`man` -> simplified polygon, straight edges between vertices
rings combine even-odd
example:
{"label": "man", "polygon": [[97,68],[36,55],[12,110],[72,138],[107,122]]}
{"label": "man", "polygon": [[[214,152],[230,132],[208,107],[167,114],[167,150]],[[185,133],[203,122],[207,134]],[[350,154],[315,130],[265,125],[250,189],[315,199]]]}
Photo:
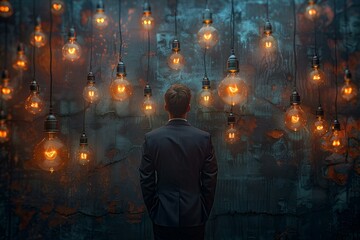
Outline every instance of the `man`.
{"label": "man", "polygon": [[210,134],[192,126],[187,122],[186,118],[190,108],[191,92],[189,88],[180,84],[173,84],[165,94],[165,109],[169,115],[169,120],[167,124],[146,134],[143,146],[143,154],[139,170],[141,187],[144,201],[152,221],[155,240],[174,240],[179,239],[190,240],[204,239],[205,225],[213,205],[218,169]]}

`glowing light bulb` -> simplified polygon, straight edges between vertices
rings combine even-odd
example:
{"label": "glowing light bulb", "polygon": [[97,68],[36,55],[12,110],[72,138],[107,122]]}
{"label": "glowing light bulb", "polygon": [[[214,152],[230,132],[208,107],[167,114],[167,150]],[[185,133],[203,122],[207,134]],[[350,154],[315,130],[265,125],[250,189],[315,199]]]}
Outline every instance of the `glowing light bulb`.
{"label": "glowing light bulb", "polygon": [[14,69],[21,71],[29,69],[28,68],[28,60],[26,56],[24,51],[24,47],[23,44],[19,44],[17,48],[17,53],[15,58],[13,62],[13,65]]}
{"label": "glowing light bulb", "polygon": [[230,125],[227,129],[225,133],[225,141],[229,144],[233,144],[237,142],[240,138],[240,133],[238,129],[236,128],[234,124],[230,124]]}
{"label": "glowing light bulb", "polygon": [[0,111],[0,143],[4,143],[8,141],[9,141],[10,137],[10,131],[8,127],[7,126],[6,122],[7,116],[4,111]]}
{"label": "glowing light bulb", "polygon": [[38,114],[42,112],[44,105],[44,103],[42,99],[37,91],[33,91],[35,92],[31,92],[27,99],[26,98],[25,105],[25,109],[30,113],[35,114],[33,115]]}
{"label": "glowing light bulb", "polygon": [[315,54],[312,59],[312,68],[310,72],[309,73],[308,78],[310,83],[318,86],[319,85],[323,84],[325,81],[325,74],[320,68],[320,61],[317,55]]}
{"label": "glowing light bulb", "polygon": [[55,15],[61,15],[63,13],[65,9],[65,5],[63,1],[61,0],[52,0],[51,5],[51,12]]}
{"label": "glowing light bulb", "polygon": [[9,74],[7,70],[4,70],[2,73],[2,81],[1,92],[1,96],[4,100],[8,100],[12,99],[14,90],[15,89],[11,86]]}
{"label": "glowing light bulb", "polygon": [[104,5],[102,1],[100,0],[97,5],[96,12],[93,17],[93,23],[96,28],[100,30],[104,29],[108,26],[109,22],[109,20],[106,14],[105,15]]}
{"label": "glowing light bulb", "polygon": [[212,14],[209,9],[205,9],[204,13],[203,14],[203,25],[198,32],[197,35],[198,42],[201,48],[205,48],[208,49],[213,47],[218,43],[219,39],[219,35],[217,29],[212,26]]}
{"label": "glowing light bulb", "polygon": [[307,121],[306,116],[299,104],[291,104],[291,105],[287,110],[285,114],[285,124],[287,128],[293,131],[298,131],[302,129],[305,125]]}
{"label": "glowing light bulb", "polygon": [[326,121],[321,117],[317,117],[316,120],[313,125],[313,133],[317,136],[323,136],[328,130],[328,125]]}
{"label": "glowing light bulb", "polygon": [[143,8],[143,15],[141,19],[141,23],[144,29],[148,31],[153,29],[154,25],[154,19],[151,15],[151,8],[148,2],[145,2]]}
{"label": "glowing light bulb", "polygon": [[10,17],[13,13],[13,9],[11,3],[7,0],[1,0],[0,3],[0,17],[6,18]]}
{"label": "glowing light bulb", "polygon": [[172,43],[172,53],[168,58],[167,62],[169,67],[174,70],[179,70],[183,68],[185,63],[185,59],[184,58],[180,53],[180,43],[179,41],[175,39]]}
{"label": "glowing light bulb", "polygon": [[30,43],[34,46],[38,47],[39,48],[45,46],[47,42],[47,38],[43,31],[42,30],[41,26],[41,22],[40,18],[37,18],[37,24],[34,31],[31,35],[30,39]]}
{"label": "glowing light bulb", "polygon": [[143,108],[142,106],[143,111],[146,116],[150,116],[154,114],[156,109],[155,103],[151,96],[146,96],[143,103]]}
{"label": "glowing light bulb", "polygon": [[277,48],[277,42],[276,38],[272,35],[272,26],[269,20],[267,20],[265,24],[264,29],[263,36],[260,41],[260,46],[265,52],[270,53],[275,52]]}
{"label": "glowing light bulb", "polygon": [[83,132],[80,138],[80,141],[79,148],[76,153],[76,158],[79,164],[82,165],[86,165],[90,163],[93,159],[93,153],[91,148],[89,147],[87,137],[85,133]]}
{"label": "glowing light bulb", "polygon": [[355,100],[358,94],[358,87],[352,82],[351,77],[351,73],[347,68],[345,71],[344,80],[344,84],[341,89],[341,96],[344,100],[349,101]]}
{"label": "glowing light bulb", "polygon": [[66,60],[70,61],[74,61],[79,59],[81,55],[81,46],[77,43],[76,38],[76,33],[74,28],[70,28],[68,36],[68,42],[63,46],[62,51],[63,56]]}
{"label": "glowing light bulb", "polygon": [[218,87],[218,94],[222,100],[226,103],[230,105],[234,105],[245,101],[247,96],[247,86],[244,80],[242,80],[236,72],[231,72],[221,81]]}
{"label": "glowing light bulb", "polygon": [[123,101],[127,99],[131,96],[133,92],[133,88],[129,81],[126,79],[126,75],[125,64],[120,60],[117,66],[117,72],[116,79],[110,83],[110,93],[113,99],[119,101]]}
{"label": "glowing light bulb", "polygon": [[100,93],[98,89],[95,84],[95,77],[92,72],[89,72],[87,78],[87,84],[84,88],[83,93],[83,97],[85,100],[86,101],[90,103],[94,103],[98,101],[100,97]]}
{"label": "glowing light bulb", "polygon": [[211,106],[214,100],[214,98],[211,90],[209,89],[202,89],[199,95],[199,104],[203,106],[203,107],[207,107]]}
{"label": "glowing light bulb", "polygon": [[320,16],[321,9],[320,8],[315,2],[314,0],[309,0],[308,5],[305,12],[305,17],[312,21],[316,19]]}

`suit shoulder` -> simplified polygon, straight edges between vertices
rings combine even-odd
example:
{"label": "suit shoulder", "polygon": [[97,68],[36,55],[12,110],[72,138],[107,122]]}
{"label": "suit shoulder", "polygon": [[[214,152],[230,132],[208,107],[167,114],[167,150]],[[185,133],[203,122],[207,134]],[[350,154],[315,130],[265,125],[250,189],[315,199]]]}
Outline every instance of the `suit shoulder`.
{"label": "suit shoulder", "polygon": [[205,131],[193,126],[191,126],[192,131],[194,131],[194,133],[198,134],[205,137],[210,137],[210,133]]}
{"label": "suit shoulder", "polygon": [[158,135],[160,133],[165,130],[165,126],[161,126],[161,127],[154,129],[149,132],[148,131],[145,135],[145,138],[147,138]]}

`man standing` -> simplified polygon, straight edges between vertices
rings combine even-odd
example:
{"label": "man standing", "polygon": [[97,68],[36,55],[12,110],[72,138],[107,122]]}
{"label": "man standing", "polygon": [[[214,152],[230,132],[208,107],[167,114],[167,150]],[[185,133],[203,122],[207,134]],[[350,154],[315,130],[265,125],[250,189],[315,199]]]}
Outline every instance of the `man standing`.
{"label": "man standing", "polygon": [[169,115],[169,120],[167,124],[146,134],[143,146],[143,154],[139,170],[141,187],[144,201],[152,221],[155,240],[197,240],[204,239],[205,225],[211,210],[214,199],[218,169],[210,134],[192,126],[187,122],[186,118],[190,108],[191,92],[189,88],[180,84],[173,84],[165,94],[165,109]]}

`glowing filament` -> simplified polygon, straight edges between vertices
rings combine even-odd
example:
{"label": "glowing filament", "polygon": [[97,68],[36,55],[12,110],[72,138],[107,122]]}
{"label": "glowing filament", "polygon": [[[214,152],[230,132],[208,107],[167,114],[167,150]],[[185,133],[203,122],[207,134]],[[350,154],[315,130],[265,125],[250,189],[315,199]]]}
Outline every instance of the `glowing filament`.
{"label": "glowing filament", "polygon": [[44,152],[45,158],[48,160],[54,160],[57,156],[57,151],[51,148],[50,148]]}
{"label": "glowing filament", "polygon": [[143,24],[147,25],[151,25],[151,20],[145,20],[144,19]]}
{"label": "glowing filament", "polygon": [[32,102],[30,106],[32,107],[30,108],[39,108],[39,104],[36,102]]}
{"label": "glowing filament", "polygon": [[17,66],[21,67],[25,67],[25,62],[21,60],[20,60],[16,62]]}
{"label": "glowing filament", "polygon": [[333,140],[332,142],[332,146],[337,147],[339,147],[341,144],[339,140]]}
{"label": "glowing filament", "polygon": [[7,6],[0,6],[0,12],[5,12],[6,13],[10,11],[9,7]]}
{"label": "glowing filament", "polygon": [[207,102],[210,100],[210,96],[204,96],[203,99],[206,103]]}
{"label": "glowing filament", "polygon": [[42,36],[36,35],[35,34],[34,38],[36,42],[41,42],[42,40]]}
{"label": "glowing filament", "polygon": [[98,23],[104,23],[105,21],[105,19],[103,18],[97,18],[96,21]]}
{"label": "glowing filament", "polygon": [[68,51],[70,54],[75,54],[76,50],[76,48],[69,48]]}
{"label": "glowing filament", "polygon": [[117,87],[117,91],[120,93],[126,92],[125,91],[125,86],[121,86],[121,85]]}
{"label": "glowing filament", "polygon": [[206,40],[210,40],[212,36],[212,34],[210,33],[208,34],[204,34],[204,39]]}
{"label": "glowing filament", "polygon": [[174,64],[179,64],[180,60],[179,58],[174,58],[173,61]]}
{"label": "glowing filament", "polygon": [[228,133],[228,138],[231,139],[235,139],[235,133],[231,132]]}
{"label": "glowing filament", "polygon": [[271,48],[272,46],[272,42],[265,42],[265,47],[267,48]]}
{"label": "glowing filament", "polygon": [[88,94],[89,97],[94,97],[95,93],[94,91],[89,91]]}
{"label": "glowing filament", "polygon": [[301,118],[297,115],[293,115],[295,116],[291,116],[291,122],[294,123],[298,123],[300,119]]}
{"label": "glowing filament", "polygon": [[53,173],[54,172],[54,168],[52,167],[49,169],[50,173]]}
{"label": "glowing filament", "polygon": [[86,160],[88,156],[87,153],[80,153],[80,157],[82,160]]}
{"label": "glowing filament", "polygon": [[55,2],[52,6],[53,9],[57,11],[61,10],[62,6],[61,4],[56,3]]}
{"label": "glowing filament", "polygon": [[316,10],[314,9],[309,9],[308,14],[311,16],[313,16],[317,14]]}
{"label": "glowing filament", "polygon": [[11,89],[6,87],[2,88],[2,93],[5,95],[9,95],[11,93]]}
{"label": "glowing filament", "polygon": [[228,88],[230,92],[230,93],[235,94],[238,92],[238,88],[235,84],[234,86],[229,86]]}
{"label": "glowing filament", "polygon": [[321,131],[325,128],[324,127],[323,125],[318,125],[317,127],[316,125],[316,130]]}
{"label": "glowing filament", "polygon": [[350,95],[352,92],[352,88],[351,87],[347,87],[344,89],[344,93],[347,95]]}
{"label": "glowing filament", "polygon": [[7,131],[1,130],[0,133],[0,138],[7,138]]}
{"label": "glowing filament", "polygon": [[152,105],[146,105],[145,108],[145,110],[152,110]]}
{"label": "glowing filament", "polygon": [[313,77],[313,81],[314,80],[316,81],[321,80],[321,78],[319,74],[315,74]]}

